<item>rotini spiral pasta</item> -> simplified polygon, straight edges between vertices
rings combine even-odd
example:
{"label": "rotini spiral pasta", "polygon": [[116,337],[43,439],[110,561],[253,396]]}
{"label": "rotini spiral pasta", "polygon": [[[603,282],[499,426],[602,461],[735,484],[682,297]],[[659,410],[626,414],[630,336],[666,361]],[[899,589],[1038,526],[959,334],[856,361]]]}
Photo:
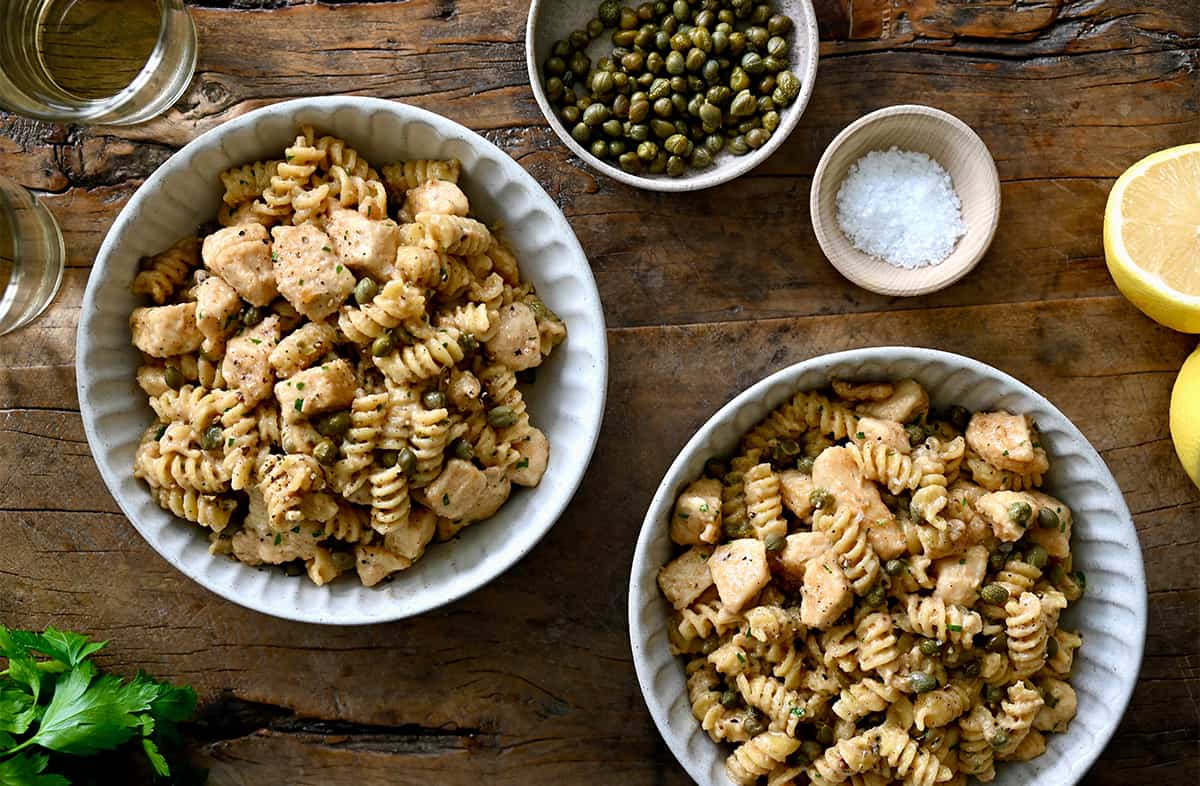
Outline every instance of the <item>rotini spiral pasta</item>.
{"label": "rotini spiral pasta", "polygon": [[343,306],[338,317],[338,327],[348,339],[360,344],[367,344],[390,329],[421,316],[425,310],[425,297],[417,287],[400,280],[393,280],[386,283],[372,301],[360,306]]}
{"label": "rotini spiral pasta", "polygon": [[1009,655],[1014,677],[1020,679],[1031,676],[1042,668],[1044,664],[1048,637],[1046,622],[1042,615],[1042,602],[1035,593],[1025,592],[1017,598],[1011,598],[1006,606],[1007,617],[1005,621]]}
{"label": "rotini spiral pasta", "polygon": [[155,304],[161,305],[165,303],[178,291],[194,268],[200,264],[200,240],[196,237],[185,237],[164,251],[142,260],[139,272],[135,276],[131,288],[134,295],[149,297]]}
{"label": "rotini spiral pasta", "polygon": [[771,728],[785,732],[794,737],[799,722],[808,714],[808,708],[804,697],[798,692],[786,689],[779,680],[761,674],[749,679],[742,673],[737,675],[735,684],[744,701],[749,705],[761,711],[771,722]]}
{"label": "rotini spiral pasta", "polygon": [[237,500],[230,497],[198,493],[194,490],[175,487],[161,487],[152,489],[151,495],[156,504],[180,517],[216,532],[222,532],[229,524],[237,505]]}
{"label": "rotini spiral pasta", "polygon": [[391,192],[401,194],[406,191],[417,187],[426,181],[435,179],[454,183],[458,182],[462,166],[456,159],[444,160],[416,159],[407,161],[399,161],[382,167],[381,171],[385,183]]}
{"label": "rotini spiral pasta", "polygon": [[813,530],[827,533],[833,544],[832,550],[840,560],[846,576],[851,582],[857,594],[864,595],[877,583],[881,568],[878,557],[867,540],[860,514],[846,508],[831,514],[820,511],[814,516]]}
{"label": "rotini spiral pasta", "polygon": [[371,513],[371,526],[376,532],[385,535],[393,529],[403,527],[407,522],[411,509],[407,477],[401,467],[397,465],[389,468],[381,468],[369,475],[372,502]]}
{"label": "rotini spiral pasta", "polygon": [[415,459],[415,467],[411,475],[411,482],[414,487],[428,485],[438,474],[444,461],[446,445],[449,441],[449,413],[445,408],[432,410],[419,410],[413,413],[413,433],[410,441]]}
{"label": "rotini spiral pasta", "polygon": [[460,332],[454,328],[438,328],[433,336],[401,348],[390,354],[375,358],[375,364],[389,379],[398,384],[423,380],[437,375],[461,361],[465,354],[460,338]]}
{"label": "rotini spiral pasta", "polygon": [[423,245],[435,250],[456,255],[466,256],[483,253],[492,245],[492,236],[486,225],[474,219],[458,216],[433,213],[422,213],[415,216],[415,223],[421,227]]}
{"label": "rotini spiral pasta", "polygon": [[799,747],[800,742],[784,733],[776,731],[768,731],[752,738],[738,747],[726,762],[726,772],[734,783],[740,786],[752,786],[760,775],[765,775],[774,769]]}
{"label": "rotini spiral pasta", "polygon": [[901,694],[885,682],[869,677],[844,689],[832,708],[837,716],[848,721],[855,721],[869,714],[885,710],[889,705],[900,700]]}
{"label": "rotini spiral pasta", "polygon": [[887,445],[875,442],[868,442],[861,444],[852,441],[846,448],[867,479],[878,482],[886,486],[891,493],[898,494],[907,489],[911,490],[916,488],[922,477],[922,471],[914,465],[912,457],[902,453]]}
{"label": "rotini spiral pasta", "polygon": [[384,219],[387,215],[387,195],[383,184],[378,180],[351,173],[341,166],[335,165],[330,167],[329,195],[336,198],[341,207],[357,207],[358,211],[369,218]]}
{"label": "rotini spiral pasta", "polygon": [[276,174],[277,167],[280,161],[272,160],[256,162],[228,169],[220,174],[220,180],[224,187],[223,202],[227,205],[235,206],[255,200],[270,186],[271,180]]}
{"label": "rotini spiral pasta", "polygon": [[749,523],[755,537],[763,541],[773,537],[781,537],[787,534],[787,525],[783,518],[783,509],[779,476],[772,471],[770,464],[762,463],[750,468],[743,477],[745,501]]}
{"label": "rotini spiral pasta", "polygon": [[922,597],[911,595],[907,598],[906,615],[899,623],[901,627],[910,631],[941,642],[948,641],[968,650],[973,647],[973,637],[983,631],[982,617],[977,612],[952,604],[947,604],[939,597]]}

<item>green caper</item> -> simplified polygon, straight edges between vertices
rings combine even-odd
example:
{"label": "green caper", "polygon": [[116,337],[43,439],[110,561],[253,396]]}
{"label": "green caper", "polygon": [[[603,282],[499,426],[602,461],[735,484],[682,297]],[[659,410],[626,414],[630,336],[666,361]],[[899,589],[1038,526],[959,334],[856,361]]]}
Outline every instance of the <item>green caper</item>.
{"label": "green caper", "polygon": [[1003,749],[1009,742],[1009,737],[1004,731],[998,730],[988,739],[989,744],[995,749]]}
{"label": "green caper", "polygon": [[810,492],[809,499],[810,503],[814,508],[824,510],[830,510],[834,507],[835,499],[832,493],[823,488],[815,488]]}
{"label": "green caper", "polygon": [[598,158],[603,159],[607,157],[609,153],[609,145],[607,141],[603,140],[595,140],[590,147],[590,151],[592,155]]}
{"label": "green caper", "polygon": [[1056,512],[1048,507],[1042,507],[1038,512],[1038,524],[1040,528],[1052,530],[1060,528],[1060,519]]}
{"label": "green caper", "polygon": [[863,598],[863,602],[869,607],[877,607],[883,605],[886,601],[887,596],[885,587],[881,584],[877,584],[871,588]]}
{"label": "green caper", "polygon": [[437,389],[426,391],[422,397],[422,402],[427,410],[435,410],[442,409],[446,406],[447,400],[445,393]]}
{"label": "green caper", "polygon": [[672,6],[672,12],[675,18],[681,22],[687,22],[691,17],[691,10],[687,0],[675,0]]}
{"label": "green caper", "polygon": [[618,164],[625,172],[635,173],[641,170],[642,164],[636,153],[632,152],[627,152],[622,154],[618,158]]}
{"label": "green caper", "polygon": [[615,87],[615,81],[611,72],[607,71],[594,71],[590,81],[591,90],[598,95],[602,95],[611,92]]}
{"label": "green caper", "polygon": [[771,534],[766,539],[764,543],[766,551],[774,553],[781,551],[786,547],[786,536],[779,534]]}
{"label": "green caper", "polygon": [[374,300],[378,292],[378,286],[374,280],[368,276],[361,279],[356,283],[353,291],[356,302],[361,306],[366,305]]}
{"label": "green caper", "polygon": [[654,18],[654,4],[650,2],[644,2],[637,7],[636,11],[639,21],[647,22]]}
{"label": "green caper", "polygon": [[464,353],[469,354],[475,352],[478,348],[479,341],[471,334],[462,334],[458,339],[459,346],[463,351]]}
{"label": "green caper", "polygon": [[722,531],[726,538],[731,539],[738,539],[743,538],[750,534],[750,529],[748,524],[743,522],[735,522],[727,521],[722,524]]}
{"label": "green caper", "polygon": [[1009,505],[1007,509],[1007,514],[1010,521],[1025,526],[1029,521],[1032,514],[1032,509],[1028,502],[1018,501]]}
{"label": "green caper", "polygon": [[744,117],[752,114],[756,108],[756,102],[749,90],[742,90],[734,96],[731,103],[729,113],[731,117]]}
{"label": "green caper", "polygon": [[646,124],[640,123],[631,125],[626,135],[631,141],[639,143],[647,140],[650,136],[650,126]]}
{"label": "green caper", "polygon": [[884,570],[887,575],[895,577],[900,575],[906,571],[906,565],[904,561],[899,559],[889,559],[884,565]]}
{"label": "green caper", "polygon": [[736,31],[729,34],[729,53],[735,56],[739,56],[745,51],[746,45],[746,37],[744,32]]}
{"label": "green caper", "polygon": [[[688,98],[681,92],[672,95],[669,100],[672,108],[672,114],[676,114],[682,117],[688,113]],[[664,117],[669,117],[672,115],[664,115]]]}
{"label": "green caper", "polygon": [[585,123],[581,122],[574,126],[571,132],[571,135],[574,140],[580,144],[588,144],[591,134],[591,130]]}
{"label": "green caper", "polygon": [[739,93],[750,88],[751,82],[749,74],[739,66],[733,69],[730,76],[728,84],[729,88],[735,93]]}
{"label": "green caper", "polygon": [[698,114],[706,134],[711,134],[720,128],[722,120],[722,114],[720,108],[711,103],[704,101],[699,108]]}
{"label": "green caper", "polygon": [[487,421],[489,425],[498,428],[506,428],[515,425],[517,421],[517,417],[512,408],[506,405],[499,405],[489,410],[487,414]]}
{"label": "green caper", "polygon": [[774,57],[784,57],[788,51],[789,46],[787,40],[781,36],[772,36],[768,41],[766,45],[766,50],[768,55]]}
{"label": "green caper", "polygon": [[566,71],[566,64],[563,58],[558,56],[552,56],[546,60],[543,66],[544,72],[548,75],[561,77]]}
{"label": "green caper", "polygon": [[796,469],[802,473],[811,475],[815,461],[811,456],[802,456],[797,460]]}
{"label": "green caper", "polygon": [[723,54],[728,50],[729,44],[729,33],[723,30],[717,30],[712,33],[711,39],[712,41],[712,53],[719,55]]}
{"label": "green caper", "polygon": [[699,72],[704,65],[707,58],[705,52],[698,48],[694,48],[690,49],[685,57],[685,68],[691,72]]}
{"label": "green caper", "polygon": [[997,551],[990,554],[988,560],[988,568],[992,571],[998,571],[1003,569],[1007,561],[1007,555],[1001,552]]}
{"label": "green caper", "polygon": [[588,44],[590,37],[585,30],[574,30],[569,35],[567,40],[571,47],[575,49],[584,49]]}
{"label": "green caper", "polygon": [[920,641],[918,646],[920,652],[924,655],[932,657],[940,654],[942,647],[942,643],[936,639],[925,638]]}
{"label": "green caper", "polygon": [[705,465],[705,472],[709,477],[719,478],[728,472],[728,465],[722,460],[718,458],[710,458]]}
{"label": "green caper", "polygon": [[201,448],[205,450],[214,450],[222,446],[224,436],[222,427],[214,425],[206,429],[201,436],[200,443]]}
{"label": "green caper", "polygon": [[775,103],[780,106],[790,105],[797,97],[801,91],[801,84],[800,79],[790,72],[785,70],[780,72],[776,77],[776,85],[772,93],[772,97]]}
{"label": "green caper", "polygon": [[746,52],[742,57],[740,61],[740,66],[745,73],[751,76],[757,76],[765,73],[766,67],[761,56],[754,52]]}
{"label": "green caper", "polygon": [[1040,570],[1047,565],[1049,558],[1047,550],[1039,544],[1037,544],[1029,548],[1025,556],[1025,562],[1030,565]]}
{"label": "green caper", "polygon": [[933,691],[938,688],[938,681],[932,676],[924,672],[917,671],[909,674],[909,685],[913,692],[918,693],[924,693]]}
{"label": "green caper", "polygon": [[610,118],[611,114],[610,109],[602,103],[593,103],[583,112],[582,123],[589,127],[595,127],[601,125]]}
{"label": "green caper", "polygon": [[778,112],[774,111],[768,111],[761,117],[763,129],[769,133],[772,133],[777,130],[781,122],[781,118]]}
{"label": "green caper", "polygon": [[[796,755],[802,760],[807,760],[809,763],[815,761],[823,755],[824,749],[821,742],[817,740],[806,740],[801,743],[800,748]],[[825,744],[831,745],[833,741]]]}
{"label": "green caper", "polygon": [[392,336],[388,333],[384,333],[374,339],[371,345],[370,351],[372,356],[379,357],[387,355],[391,353],[395,350],[395,344]]}
{"label": "green caper", "polygon": [[1007,637],[1004,632],[1000,632],[988,638],[985,644],[985,649],[990,652],[999,653],[1007,652],[1008,646]]}
{"label": "green caper", "polygon": [[382,466],[386,468],[394,467],[397,463],[398,457],[398,452],[394,450],[384,450],[379,455],[379,461]]}
{"label": "green caper", "polygon": [[647,72],[657,75],[662,72],[665,67],[665,59],[659,52],[655,51],[647,55],[645,61],[645,68]]}
{"label": "green caper", "polygon": [[683,157],[676,155],[672,155],[668,158],[665,171],[667,175],[673,177],[679,177],[684,174],[686,167],[686,163]]}
{"label": "green caper", "polygon": [[721,151],[725,144],[725,138],[718,133],[710,133],[705,138],[703,143],[705,148],[709,151],[710,155],[715,155]]}
{"label": "green caper", "polygon": [[997,704],[1003,700],[1005,696],[1005,691],[1001,686],[995,685],[988,685],[984,690],[984,698],[987,703],[992,704]]}
{"label": "green caper", "polygon": [[636,27],[639,21],[635,11],[627,7],[623,6],[619,9],[618,26],[621,30],[630,30]]}
{"label": "green caper", "polygon": [[665,140],[663,145],[666,150],[673,155],[684,156],[690,155],[693,144],[687,137],[681,134],[673,134]]}
{"label": "green caper", "polygon": [[980,591],[980,596],[985,602],[993,605],[1002,606],[1009,600],[1009,592],[1003,585],[992,583],[984,586]]}
{"label": "green caper", "polygon": [[767,143],[771,136],[770,131],[762,128],[753,128],[745,134],[745,142],[753,149],[758,149]]}
{"label": "green caper", "polygon": [[597,17],[605,27],[612,27],[618,24],[620,16],[620,4],[619,0],[604,0],[598,5]]}
{"label": "green caper", "polygon": [[674,113],[675,109],[672,101],[673,96],[656,99],[652,105],[652,110],[658,118],[668,118]]}
{"label": "green caper", "polygon": [[332,439],[326,438],[318,442],[313,449],[313,455],[320,463],[328,466],[333,464],[337,461],[338,455],[338,446]]}
{"label": "green caper", "polygon": [[621,30],[613,33],[611,40],[618,49],[626,49],[619,54],[614,49],[614,57],[619,57],[624,55],[628,51],[625,47],[633,46],[637,35],[636,31],[632,30]]}
{"label": "green caper", "polygon": [[974,678],[980,675],[981,669],[981,663],[977,660],[972,660],[963,666],[962,669],[964,675],[970,678]]}
{"label": "green caper", "polygon": [[668,74],[675,75],[679,75],[684,73],[686,69],[685,59],[683,54],[677,50],[673,50],[665,57],[664,66]]}
{"label": "green caper", "polygon": [[346,411],[340,411],[325,415],[316,422],[315,426],[317,431],[323,436],[342,436],[350,429],[352,422],[350,413]]}
{"label": "green caper", "polygon": [[171,390],[178,390],[183,387],[186,383],[184,376],[178,368],[169,364],[164,370],[164,382]]}
{"label": "green caper", "polygon": [[772,35],[785,35],[790,32],[793,26],[792,20],[787,16],[779,14],[774,14],[767,21],[767,30]]}
{"label": "green caper", "polygon": [[788,59],[781,57],[776,57],[768,55],[762,62],[767,75],[763,79],[760,85],[760,92],[769,93],[775,88],[776,82],[772,81],[777,74],[785,70],[788,66]]}
{"label": "green caper", "polygon": [[397,452],[396,457],[395,465],[400,467],[405,474],[410,474],[415,471],[417,464],[417,460],[414,452],[410,448],[406,447]]}
{"label": "green caper", "polygon": [[560,77],[555,76],[547,79],[545,85],[546,93],[553,103],[562,97],[564,92],[564,86]]}
{"label": "green caper", "polygon": [[1053,658],[1058,654],[1060,647],[1058,640],[1053,636],[1051,636],[1047,639],[1046,654],[1048,658]]}
{"label": "green caper", "polygon": [[752,736],[762,733],[767,729],[761,718],[756,714],[747,718],[743,725],[746,732]]}
{"label": "green caper", "polygon": [[350,570],[354,567],[355,559],[354,555],[350,552],[344,551],[333,551],[331,554],[331,560],[335,568],[339,571],[346,571]]}
{"label": "green caper", "polygon": [[571,72],[576,75],[585,75],[590,69],[591,63],[590,58],[581,51],[577,51],[572,56],[568,64]]}
{"label": "green caper", "polygon": [[725,690],[720,697],[720,704],[726,708],[731,708],[737,705],[740,697],[736,691],[732,690]]}
{"label": "green caper", "polygon": [[564,124],[569,126],[573,126],[579,121],[581,114],[581,110],[576,106],[572,105],[563,108],[560,112],[560,117]]}
{"label": "green caper", "polygon": [[594,39],[601,35],[605,28],[605,24],[598,18],[591,18],[586,25],[586,31],[590,39]]}
{"label": "green caper", "polygon": [[971,416],[970,411],[960,405],[954,405],[949,408],[948,415],[949,422],[959,431],[964,431],[969,423]]}
{"label": "green caper", "polygon": [[659,154],[658,145],[650,140],[639,144],[636,151],[637,157],[643,161],[649,163]]}
{"label": "green caper", "polygon": [[631,101],[628,118],[632,123],[639,124],[649,117],[651,110],[651,105],[649,101],[643,98],[643,99]]}
{"label": "green caper", "polygon": [[664,140],[675,134],[676,129],[673,123],[657,118],[653,118],[650,123],[650,129],[655,137]]}
{"label": "green caper", "polygon": [[603,123],[601,128],[604,134],[609,137],[618,137],[622,135],[623,131],[623,124],[618,120],[614,118],[610,118]]}
{"label": "green caper", "polygon": [[682,32],[678,32],[672,35],[670,43],[671,50],[682,54],[685,51],[691,48],[691,40],[689,34]]}
{"label": "green caper", "polygon": [[636,74],[642,70],[644,63],[644,55],[639,51],[635,51],[624,55],[621,59],[622,68],[629,74]]}
{"label": "green caper", "polygon": [[700,76],[707,85],[714,85],[719,82],[721,69],[718,61],[710,59],[706,61],[701,69]]}
{"label": "green caper", "polygon": [[671,90],[678,93],[686,92],[689,88],[688,76],[683,75],[677,75],[670,78],[669,82]]}
{"label": "green caper", "polygon": [[754,5],[750,18],[750,22],[755,25],[765,25],[772,13],[769,5],[765,3]]}
{"label": "green caper", "polygon": [[466,461],[470,461],[474,456],[474,451],[470,442],[464,439],[460,438],[453,441],[450,447],[452,455],[459,459]]}
{"label": "green caper", "polygon": [[263,309],[257,306],[249,305],[241,312],[240,319],[244,326],[251,327],[258,324],[266,317]]}
{"label": "green caper", "polygon": [[816,741],[824,745],[832,745],[835,739],[833,728],[829,724],[818,721],[815,725],[814,729]]}

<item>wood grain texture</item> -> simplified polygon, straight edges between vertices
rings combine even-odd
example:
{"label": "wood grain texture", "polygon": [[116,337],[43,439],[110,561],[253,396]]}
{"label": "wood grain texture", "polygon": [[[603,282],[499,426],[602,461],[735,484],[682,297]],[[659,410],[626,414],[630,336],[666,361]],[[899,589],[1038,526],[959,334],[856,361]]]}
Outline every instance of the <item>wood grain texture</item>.
{"label": "wood grain texture", "polygon": [[[522,45],[525,5],[521,0],[422,0],[316,4],[273,0],[205,0],[192,7],[202,41],[197,75],[185,98],[162,118],[134,128],[73,128],[0,115],[0,172],[42,193],[64,228],[70,256],[63,291],[38,322],[0,343],[0,622],[35,627],[53,623],[113,640],[102,663],[125,674],[140,668],[198,686],[203,707],[187,731],[194,761],[211,769],[211,784],[608,784],[688,784],[648,718],[634,678],[624,612],[630,556],[642,515],[664,470],[694,429],[735,393],[774,369],[823,352],[882,343],[933,346],[978,357],[1030,383],[1062,408],[1101,452],[1125,493],[1139,531],[1150,589],[1150,633],[1138,689],[1123,726],[1083,784],[1193,786],[1199,778],[1200,604],[1200,495],[1176,463],[1165,423],[1170,384],[1196,340],[1156,326],[1119,297],[1104,268],[1100,232],[1104,202],[1114,177],[1147,152],[1200,138],[1200,16],[1179,0],[817,0],[823,56],[813,100],[794,134],[768,163],[733,183],[694,195],[637,192],[594,174],[569,155],[542,122],[526,82]],[[396,98],[438,111],[487,135],[534,175],[563,209],[592,261],[610,325],[611,377],[604,432],[589,474],[568,512],[545,540],[513,570],[461,602],[402,624],[333,630],[268,619],[210,596],[156,556],[119,512],[88,454],[74,389],[74,333],[89,267],[110,223],[143,179],[193,136],[256,107],[285,98],[341,92]],[[821,257],[806,210],[811,177],[824,146],[849,122],[878,107],[915,101],[937,105],[972,125],[995,157],[1003,185],[1000,229],[989,253],[968,278],[933,296],[896,300],[848,285]],[[141,782],[123,771],[113,783]]]}

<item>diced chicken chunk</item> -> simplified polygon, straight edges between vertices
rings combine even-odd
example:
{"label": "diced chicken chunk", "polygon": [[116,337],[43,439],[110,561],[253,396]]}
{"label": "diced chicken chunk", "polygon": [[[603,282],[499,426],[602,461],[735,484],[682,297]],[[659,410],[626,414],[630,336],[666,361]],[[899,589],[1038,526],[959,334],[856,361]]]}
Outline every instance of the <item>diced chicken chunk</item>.
{"label": "diced chicken chunk", "polygon": [[271,352],[269,359],[270,364],[279,378],[287,378],[309,367],[316,361],[332,350],[336,337],[336,330],[323,322],[309,322],[283,338]]}
{"label": "diced chicken chunk", "polygon": [[247,224],[225,228],[206,237],[203,243],[202,256],[206,267],[233,287],[243,299],[257,306],[264,306],[270,303],[278,294],[271,256],[271,247],[267,229],[259,224]]}
{"label": "diced chicken chunk", "polygon": [[660,569],[657,578],[659,586],[665,596],[675,609],[682,609],[690,605],[714,583],[708,563],[712,550],[708,547],[693,547]]}
{"label": "diced chicken chunk", "polygon": [[1034,718],[1034,728],[1043,731],[1059,733],[1065,733],[1068,729],[1070,722],[1076,715],[1078,702],[1076,693],[1069,683],[1052,677],[1044,677],[1037,682],[1037,686],[1045,698],[1045,703]]}
{"label": "diced chicken chunk", "polygon": [[862,404],[858,408],[861,413],[884,420],[891,420],[903,423],[910,422],[929,409],[930,401],[927,393],[921,385],[912,379],[905,379],[895,384],[894,392],[887,398]]}
{"label": "diced chicken chunk", "polygon": [[713,479],[701,479],[690,484],[677,499],[671,522],[670,536],[674,542],[684,545],[698,545],[704,543],[715,543],[721,533],[722,489],[720,481]]}
{"label": "diced chicken chunk", "polygon": [[724,608],[732,612],[738,612],[757,595],[770,581],[770,576],[764,543],[758,539],[746,538],[728,542],[716,548],[707,562]]}
{"label": "diced chicken chunk", "polygon": [[866,533],[869,544],[881,559],[888,560],[901,556],[908,548],[907,538],[901,525],[894,516],[884,519],[868,520],[866,524]]}
{"label": "diced chicken chunk", "polygon": [[360,544],[355,547],[355,561],[357,573],[363,585],[369,587],[374,586],[395,572],[407,569],[413,564],[412,560],[388,550],[385,546]]}
{"label": "diced chicken chunk", "polygon": [[875,382],[857,383],[835,379],[832,383],[833,390],[841,398],[852,401],[880,401],[888,398],[893,395],[895,388],[891,382]]}
{"label": "diced chicken chunk", "polygon": [[403,209],[406,215],[413,216],[426,212],[462,216],[467,216],[469,211],[469,200],[456,184],[437,179],[429,180],[414,188],[407,191]]}
{"label": "diced chicken chunk", "polygon": [[[991,527],[995,537],[1002,541],[1009,542],[1016,542],[1032,527],[1036,527],[1039,506],[1036,499],[1024,492],[998,491],[983,495],[975,502],[975,510]],[[1014,520],[1010,515],[1010,507],[1020,502],[1029,505],[1031,512],[1030,517],[1023,523]]]}
{"label": "diced chicken chunk", "polygon": [[511,492],[511,483],[506,474],[504,469],[500,467],[489,467],[483,471],[486,483],[482,493],[476,498],[475,505],[467,512],[464,520],[472,522],[486,519],[495,514],[508,498]]}
{"label": "diced chicken chunk", "polygon": [[824,629],[829,627],[844,613],[849,609],[854,597],[850,583],[832,550],[828,550],[823,555],[810,559],[806,564],[802,590],[801,617],[804,624],[811,628]]}
{"label": "diced chicken chunk", "polygon": [[464,519],[475,506],[487,483],[483,472],[471,463],[460,459],[450,459],[439,476],[423,490],[426,504],[441,517],[457,520]]}
{"label": "diced chicken chunk", "polygon": [[315,321],[321,321],[336,311],[355,287],[354,277],[333,251],[331,238],[325,233],[309,223],[299,226],[278,226],[271,231],[274,241],[273,268],[279,291],[299,313]]}
{"label": "diced chicken chunk", "polygon": [[342,263],[356,273],[369,276],[381,283],[393,278],[395,260],[400,238],[399,226],[392,220],[373,220],[354,210],[343,208],[334,208],[326,221],[325,230],[331,241],[332,248]]}
{"label": "diced chicken chunk", "polygon": [[313,537],[314,527],[301,525],[300,531],[294,533],[289,529],[278,531],[271,527],[262,492],[252,487],[246,489],[249,501],[248,511],[241,530],[233,535],[231,543],[233,554],[241,561],[249,565],[279,564],[299,559],[307,560],[313,558],[319,539]]}
{"label": "diced chicken chunk", "polygon": [[903,426],[900,422],[892,420],[882,420],[868,416],[859,419],[857,431],[853,436],[855,441],[861,444],[879,445],[903,454],[909,454],[911,450],[911,445]]}
{"label": "diced chicken chunk", "polygon": [[937,578],[934,595],[943,599],[946,603],[969,607],[975,604],[976,595],[986,574],[988,559],[988,552],[986,548],[977,545],[969,547],[963,554],[950,556],[934,561],[934,568]]}
{"label": "diced chicken chunk", "polygon": [[524,302],[515,302],[501,308],[499,314],[499,324],[493,337],[486,342],[487,351],[499,363],[513,370],[521,370],[539,365],[542,361],[539,327],[533,312]]}
{"label": "diced chicken chunk", "polygon": [[975,505],[979,498],[988,493],[986,489],[973,482],[959,478],[947,488],[949,498],[946,510],[948,515],[965,520],[972,518],[975,514]]}
{"label": "diced chicken chunk", "polygon": [[195,351],[200,348],[204,338],[196,324],[196,304],[192,302],[166,306],[142,307],[133,309],[129,321],[133,343],[139,350],[153,357],[164,358]]}
{"label": "diced chicken chunk", "polygon": [[796,582],[803,582],[808,561],[822,555],[831,548],[832,543],[826,533],[817,531],[795,533],[787,536],[785,548],[779,553],[778,560],[779,567],[783,573]]}
{"label": "diced chicken chunk", "polygon": [[[1070,541],[1073,525],[1072,511],[1061,501],[1049,495],[1036,491],[1025,492],[1036,503],[1034,516],[1029,528],[1029,537],[1035,543],[1044,547],[1050,557],[1064,561],[1070,554]],[[1051,522],[1057,520],[1058,526],[1044,527],[1040,525],[1041,509],[1051,511],[1055,516],[1049,518]]]}
{"label": "diced chicken chunk", "polygon": [[269,363],[270,354],[277,344],[280,334],[279,319],[272,315],[227,343],[226,353],[222,362],[222,375],[230,389],[238,390],[247,406],[252,407],[267,397],[271,392],[274,376]]}
{"label": "diced chicken chunk", "polygon": [[384,546],[390,551],[414,562],[422,556],[426,546],[432,539],[436,531],[437,517],[433,512],[422,508],[414,508],[404,526],[392,528],[384,537]]}
{"label": "diced chicken chunk", "polygon": [[828,491],[834,495],[838,507],[844,507],[861,513],[870,526],[883,526],[894,519],[894,515],[883,502],[877,486],[866,478],[849,451],[843,447],[831,447],[822,451],[815,461],[812,474],[814,486]]}
{"label": "diced chicken chunk", "polygon": [[340,358],[331,362],[296,373],[290,378],[276,383],[274,390],[279,403],[281,413],[286,419],[295,420],[303,417],[310,419],[319,414],[349,407],[355,396],[356,382],[353,370],[348,361]]}
{"label": "diced chicken chunk", "polygon": [[998,468],[1020,473],[1045,473],[1049,467],[1045,451],[1037,444],[1037,438],[1026,416],[1000,412],[982,412],[973,414],[965,433],[967,446],[990,464]]}
{"label": "diced chicken chunk", "polygon": [[241,299],[235,289],[216,274],[208,277],[196,288],[196,315],[197,327],[204,336],[202,348],[206,355],[215,356],[223,346],[227,328],[241,309]]}
{"label": "diced chicken chunk", "polygon": [[784,505],[796,516],[801,519],[806,519],[812,512],[811,493],[815,487],[811,476],[796,470],[786,470],[780,473],[781,493]]}
{"label": "diced chicken chunk", "polygon": [[518,485],[529,487],[536,486],[540,481],[547,467],[550,448],[550,444],[543,432],[536,428],[531,428],[527,439],[513,443],[513,448],[523,457],[507,469],[507,476],[510,481]]}

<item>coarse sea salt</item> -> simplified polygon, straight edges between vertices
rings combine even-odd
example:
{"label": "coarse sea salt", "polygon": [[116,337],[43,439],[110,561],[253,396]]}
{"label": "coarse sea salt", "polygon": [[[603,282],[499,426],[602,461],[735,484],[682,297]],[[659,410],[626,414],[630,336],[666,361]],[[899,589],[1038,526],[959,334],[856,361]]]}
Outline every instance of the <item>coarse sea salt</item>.
{"label": "coarse sea salt", "polygon": [[891,148],[887,151],[871,151],[852,164],[837,194],[838,224],[851,243],[860,250],[898,267],[912,269],[938,264],[948,257],[966,230],[961,213],[961,203],[948,173],[927,154]]}

